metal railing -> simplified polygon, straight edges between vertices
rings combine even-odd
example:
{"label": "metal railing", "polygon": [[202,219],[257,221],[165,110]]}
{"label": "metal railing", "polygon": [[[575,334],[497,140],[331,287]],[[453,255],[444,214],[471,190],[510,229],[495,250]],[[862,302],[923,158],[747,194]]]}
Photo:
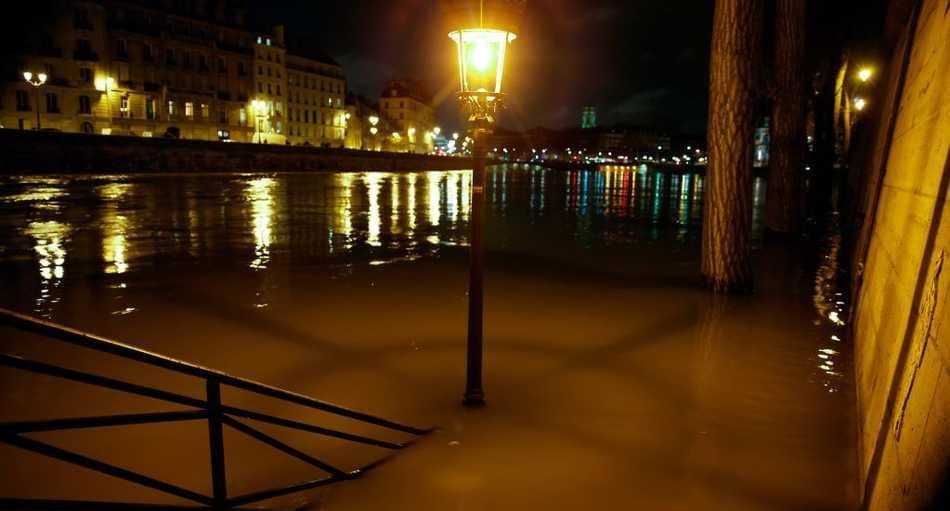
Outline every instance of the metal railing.
{"label": "metal railing", "polygon": [[[178,360],[0,308],[0,325],[205,380],[205,399],[200,399],[152,387],[0,353],[0,366],[36,373],[155,399],[192,408],[188,410],[0,423],[0,442],[101,473],[190,501],[193,505],[163,505],[136,503],[41,499],[0,498],[0,509],[21,510],[173,510],[196,509],[227,510],[360,477],[432,430],[415,428],[288,391]],[[206,495],[24,436],[29,433],[102,427],[179,422],[204,420],[208,423],[212,495]],[[231,497],[227,489],[223,431],[225,425],[270,447],[304,462],[324,472],[325,476],[291,485]],[[221,387],[230,387],[409,435],[413,438],[406,443],[396,443],[328,428],[228,405],[222,402]],[[384,458],[354,470],[347,471],[311,456],[243,422],[240,418],[394,451]]]}

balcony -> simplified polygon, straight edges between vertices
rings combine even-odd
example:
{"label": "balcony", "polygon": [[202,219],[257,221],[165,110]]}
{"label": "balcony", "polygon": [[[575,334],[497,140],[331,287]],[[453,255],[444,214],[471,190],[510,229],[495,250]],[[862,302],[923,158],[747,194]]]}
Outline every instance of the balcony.
{"label": "balcony", "polygon": [[89,61],[98,62],[99,60],[98,54],[96,52],[86,49],[78,49],[73,52],[73,59],[81,61]]}

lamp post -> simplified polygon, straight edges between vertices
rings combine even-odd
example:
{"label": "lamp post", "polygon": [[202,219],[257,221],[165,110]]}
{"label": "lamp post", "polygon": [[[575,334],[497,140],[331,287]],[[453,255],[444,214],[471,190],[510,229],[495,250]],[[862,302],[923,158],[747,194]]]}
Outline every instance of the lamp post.
{"label": "lamp post", "polygon": [[471,228],[466,387],[462,404],[471,407],[483,407],[485,395],[482,382],[483,358],[483,281],[485,254],[483,243],[484,234],[485,170],[485,138],[491,131],[503,99],[502,84],[507,47],[516,37],[514,23],[524,10],[525,0],[447,0],[445,4],[455,24],[449,36],[456,44],[460,83],[459,99],[467,116],[474,141]]}
{"label": "lamp post", "polygon": [[370,115],[367,119],[371,126],[369,131],[372,136],[372,150],[377,150],[377,135],[379,130],[377,126],[380,120],[378,116],[374,115]]}
{"label": "lamp post", "polygon": [[263,122],[266,111],[266,103],[262,100],[256,99],[252,101],[252,108],[255,114],[258,137],[258,143],[263,144],[262,134],[263,136]]}
{"label": "lamp post", "polygon": [[29,71],[23,73],[24,80],[35,89],[36,105],[36,121],[35,130],[40,130],[40,87],[46,83],[48,77],[47,74],[42,72],[35,74]]}

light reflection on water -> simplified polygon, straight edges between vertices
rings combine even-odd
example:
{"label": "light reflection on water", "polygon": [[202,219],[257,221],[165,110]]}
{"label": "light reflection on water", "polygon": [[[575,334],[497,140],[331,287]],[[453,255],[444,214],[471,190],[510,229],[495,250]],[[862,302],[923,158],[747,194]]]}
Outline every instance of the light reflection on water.
{"label": "light reflection on water", "polygon": [[[472,175],[467,170],[408,173],[366,173],[162,176],[85,176],[70,178],[13,177],[0,180],[0,226],[6,241],[0,260],[4,272],[24,271],[15,296],[32,296],[34,313],[53,318],[68,275],[78,280],[100,274],[114,299],[116,314],[135,312],[135,305],[125,302],[126,290],[143,273],[177,265],[226,267],[240,278],[241,270],[263,274],[288,268],[290,264],[321,266],[386,263],[438,256],[447,247],[467,247],[471,205]],[[575,246],[587,251],[635,249],[641,243],[670,243],[687,251],[697,252],[704,176],[659,173],[645,166],[559,171],[523,166],[501,166],[488,170],[488,244],[496,249],[569,251]],[[760,203],[765,187],[756,183],[756,206]],[[17,299],[9,295],[2,298],[7,303]]]}

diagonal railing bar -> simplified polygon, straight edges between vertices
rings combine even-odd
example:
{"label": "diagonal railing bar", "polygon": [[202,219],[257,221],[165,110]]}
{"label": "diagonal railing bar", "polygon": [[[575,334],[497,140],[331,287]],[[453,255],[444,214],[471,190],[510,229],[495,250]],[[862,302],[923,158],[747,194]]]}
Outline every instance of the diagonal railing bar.
{"label": "diagonal railing bar", "polygon": [[0,323],[25,331],[50,337],[62,341],[142,362],[155,366],[197,377],[214,380],[222,384],[268,396],[386,428],[415,435],[427,435],[428,431],[381,418],[289,391],[250,380],[232,376],[222,372],[154,353],[129,345],[110,340],[88,333],[66,327],[0,308]]}
{"label": "diagonal railing bar", "polygon": [[87,417],[82,417],[36,421],[24,421],[0,423],[0,434],[17,434],[104,427],[176,422],[207,419],[207,412],[203,410],[185,411],[145,413]]}
{"label": "diagonal railing bar", "polygon": [[226,416],[221,419],[225,424],[245,434],[282,452],[314,466],[339,479],[347,479],[347,473],[327,463],[313,457],[266,434],[231,417]]}
{"label": "diagonal railing bar", "polygon": [[18,435],[0,435],[0,441],[23,449],[50,457],[140,485],[168,494],[173,495],[203,504],[212,504],[212,499],[193,491],[116,466],[30,438]]}
{"label": "diagonal railing bar", "polygon": [[222,406],[222,410],[225,414],[237,416],[262,422],[314,433],[326,436],[363,444],[394,450],[402,449],[403,445],[358,435],[347,433],[298,421],[272,416],[268,414],[257,412],[230,406]]}
{"label": "diagonal railing bar", "polygon": [[232,506],[239,506],[263,501],[320,487],[335,483],[341,480],[333,476],[325,478],[312,480],[292,485],[286,487],[255,492],[239,496],[229,499],[228,503]]}
{"label": "diagonal railing bar", "polygon": [[65,368],[16,356],[0,353],[0,365],[101,387],[107,388],[182,405],[200,408],[206,408],[206,401],[182,395],[131,383],[120,380]]}
{"label": "diagonal railing bar", "polygon": [[[202,379],[205,385],[205,399],[195,398],[147,386],[5,354],[0,354],[0,365],[12,368],[163,401],[192,408],[187,410],[67,418],[36,421],[19,421],[0,423],[0,442],[195,502],[199,506],[191,506],[72,500],[0,498],[0,510],[107,511],[132,511],[235,510],[242,506],[355,478],[391,459],[399,451],[433,430],[415,428],[298,394],[216,371],[6,310],[0,308],[0,326],[8,326],[68,343]],[[212,487],[213,495],[209,496],[24,436],[28,433],[148,424],[173,423],[194,420],[207,420]],[[260,491],[229,498],[225,465],[224,424],[273,448],[326,472],[329,476],[279,488]],[[415,436],[412,440],[401,444],[227,405],[222,402],[222,385]],[[347,472],[291,446],[235,418],[236,417],[391,450],[389,455],[359,469]]]}
{"label": "diagonal railing bar", "polygon": [[[205,506],[178,505],[162,504],[150,504],[119,502],[46,499],[0,498],[0,511],[206,511],[212,511],[213,507]],[[252,510],[234,507],[231,511],[250,511]],[[256,508],[252,511],[267,511]]]}

